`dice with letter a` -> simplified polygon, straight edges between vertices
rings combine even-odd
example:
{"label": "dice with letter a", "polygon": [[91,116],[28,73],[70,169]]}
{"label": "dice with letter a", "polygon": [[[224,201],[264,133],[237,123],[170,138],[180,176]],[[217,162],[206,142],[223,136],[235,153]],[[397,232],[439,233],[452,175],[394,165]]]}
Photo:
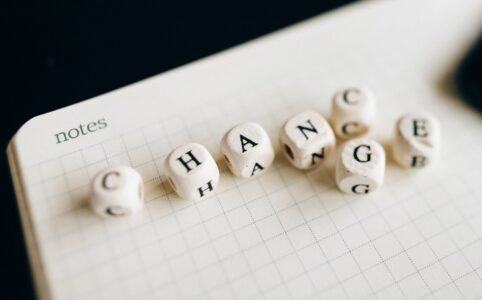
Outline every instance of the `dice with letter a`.
{"label": "dice with letter a", "polygon": [[397,121],[395,136],[392,147],[394,160],[398,162],[402,166],[412,168],[420,168],[426,166],[435,158],[439,148],[440,132],[439,124],[435,117],[426,113],[419,114],[411,114],[403,116]]}
{"label": "dice with letter a", "polygon": [[93,210],[100,215],[106,217],[112,217],[129,215],[140,210],[143,206],[143,183],[141,177],[136,170],[126,166],[109,167],[97,174],[91,184],[91,196],[90,203]]}
{"label": "dice with letter a", "polygon": [[319,113],[312,111],[305,111],[294,116],[285,123],[282,128],[280,134],[280,140],[282,148],[289,162],[299,169],[310,169],[320,165],[330,154],[333,150],[335,146],[335,139],[334,134],[328,122]]}
{"label": "dice with letter a", "polygon": [[339,137],[345,139],[357,137],[367,132],[368,132],[374,121],[376,112],[375,105],[375,98],[369,90],[364,88],[347,88],[336,93],[333,98],[332,102],[331,121],[335,134]]}
{"label": "dice with letter a", "polygon": [[196,143],[190,143],[179,147],[170,152],[165,161],[165,172],[170,183],[176,193],[182,198],[194,200],[202,198],[212,192],[219,181],[219,170],[214,159],[205,147]]}
{"label": "dice with letter a", "polygon": [[383,182],[385,170],[385,153],[383,147],[375,141],[367,139],[355,139],[347,142],[342,146],[338,159],[335,172],[336,182],[341,191],[346,193],[362,195],[367,194],[375,190],[381,186]]}
{"label": "dice with letter a", "polygon": [[274,158],[274,150],[269,137],[265,130],[259,124],[252,122],[247,122],[238,125],[229,130],[223,137],[221,143],[221,151],[224,156],[225,161],[232,173],[238,176],[246,178],[256,176],[263,173],[272,163]]}

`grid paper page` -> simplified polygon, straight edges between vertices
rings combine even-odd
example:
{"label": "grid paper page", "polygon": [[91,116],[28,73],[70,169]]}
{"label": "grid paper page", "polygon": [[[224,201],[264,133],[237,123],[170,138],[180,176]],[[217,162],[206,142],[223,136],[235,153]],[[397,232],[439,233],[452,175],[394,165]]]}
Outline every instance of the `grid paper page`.
{"label": "grid paper page", "polygon": [[[96,99],[47,116],[35,122],[63,124],[68,119],[80,120],[99,112],[110,121],[110,114],[123,115],[125,122],[103,135],[73,142],[57,152],[42,151],[42,145],[27,142],[34,135],[17,136],[15,153],[24,199],[22,213],[26,233],[32,240],[30,251],[39,294],[44,298],[67,299],[397,299],[473,299],[482,297],[482,199],[479,188],[482,177],[481,117],[467,107],[448,90],[445,78],[476,36],[482,9],[480,2],[473,1],[396,1],[360,3],[232,51],[176,72],[186,76],[181,83],[171,76],[154,78],[106,97],[119,98],[128,94],[130,110],[121,109],[108,100]],[[334,180],[333,156],[326,166],[307,172],[296,170],[278,152],[274,164],[261,176],[247,180],[233,177],[222,161],[218,146],[222,135],[235,124],[249,120],[259,122],[276,142],[281,125],[296,112],[313,108],[328,117],[331,97],[337,89],[352,85],[369,86],[377,97],[378,121],[370,136],[384,144],[388,156],[385,183],[379,191],[364,197],[345,195],[337,189]],[[429,110],[442,122],[442,149],[437,162],[427,170],[413,171],[398,168],[390,157],[390,143],[396,119],[405,112]],[[90,181],[99,170],[119,164],[132,165],[143,177],[146,193],[145,209],[131,218],[100,219],[87,208]],[[163,161],[169,151],[177,146],[192,141],[202,143],[216,159],[221,171],[220,183],[212,196],[195,202],[178,198],[163,177]],[[158,100],[168,94],[159,88],[164,81],[178,91],[167,101]],[[234,83],[224,85],[220,78],[219,90],[205,81],[219,75]],[[258,73],[243,72],[241,64],[256,64],[261,61]],[[206,83],[205,90],[188,91],[195,82]],[[33,145],[39,145],[35,154],[28,154]]]}

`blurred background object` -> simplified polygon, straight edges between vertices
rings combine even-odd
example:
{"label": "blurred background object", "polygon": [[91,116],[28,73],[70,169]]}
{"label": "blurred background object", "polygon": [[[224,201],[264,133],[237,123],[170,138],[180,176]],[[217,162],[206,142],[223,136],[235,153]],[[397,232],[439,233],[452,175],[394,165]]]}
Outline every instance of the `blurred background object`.
{"label": "blurred background object", "polygon": [[469,53],[462,63],[458,70],[456,77],[456,82],[458,90],[462,97],[472,106],[482,112],[482,36],[473,49]]}

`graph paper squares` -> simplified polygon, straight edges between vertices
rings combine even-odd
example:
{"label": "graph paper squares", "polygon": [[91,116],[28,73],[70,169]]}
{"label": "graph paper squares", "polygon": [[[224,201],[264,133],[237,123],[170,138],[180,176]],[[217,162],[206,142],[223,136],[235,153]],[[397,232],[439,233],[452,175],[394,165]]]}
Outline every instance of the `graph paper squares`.
{"label": "graph paper squares", "polygon": [[[298,190],[296,181],[284,193],[287,204],[281,206],[263,192],[263,182],[255,181],[240,184],[236,191],[230,190],[223,192],[232,201],[221,202],[222,194],[207,199],[197,205],[181,205],[177,208],[175,218],[170,215],[173,211],[166,203],[158,204],[159,209],[167,209],[167,215],[159,215],[153,226],[149,224],[134,228],[124,223],[124,229],[132,233],[111,237],[110,247],[101,244],[107,235],[101,235],[97,238],[99,228],[83,229],[83,237],[87,239],[87,260],[98,267],[88,271],[74,265],[68,269],[75,275],[76,280],[72,284],[73,290],[83,295],[89,294],[89,288],[99,283],[106,286],[102,293],[108,293],[110,286],[127,281],[112,276],[112,281],[93,280],[111,269],[107,263],[109,254],[118,257],[115,264],[121,278],[135,278],[125,287],[128,296],[152,292],[151,285],[164,281],[144,278],[168,268],[174,277],[164,283],[169,286],[173,279],[197,287],[186,297],[204,293],[209,288],[203,287],[207,279],[216,281],[214,274],[219,276],[219,286],[227,284],[231,286],[230,293],[239,297],[250,297],[262,291],[261,286],[273,293],[286,284],[285,288],[289,296],[295,298],[309,296],[319,289],[312,276],[321,270],[329,273],[333,282],[327,289],[322,289],[322,295],[341,293],[340,289],[351,291],[354,287],[363,286],[366,294],[407,296],[423,296],[431,291],[448,290],[454,279],[463,287],[480,278],[468,262],[460,263],[457,247],[464,247],[477,241],[478,236],[463,223],[455,226],[446,233],[442,232],[443,227],[463,222],[459,218],[442,225],[434,215],[427,215],[428,209],[410,215],[411,202],[403,202],[403,208],[396,206],[379,216],[376,212],[358,221],[357,208],[348,210],[348,204],[332,207],[332,211],[327,213],[322,202],[314,197],[312,192],[293,200],[290,191]],[[91,165],[80,168],[74,164],[68,166],[63,176],[53,171],[44,183],[44,190],[59,193],[47,192],[51,216],[69,212],[68,205],[57,201],[88,184],[88,179],[99,162],[93,159]],[[155,167],[147,159],[138,161],[146,176],[147,180],[154,180],[159,176]],[[427,243],[416,241],[411,243],[397,237],[411,234],[417,228],[421,239],[432,237]],[[148,155],[147,147],[141,146],[129,152],[127,160],[136,161],[134,157]],[[274,273],[270,282],[259,284],[258,278],[263,271]],[[447,256],[439,263],[435,263],[434,258],[445,256],[439,249],[448,247],[456,252]],[[204,247],[210,247],[207,253],[216,253],[209,265],[209,257],[196,255]],[[321,208],[318,216],[309,209],[302,210],[297,204],[297,200],[309,207]],[[437,234],[455,236],[458,244],[446,239],[437,238]],[[76,227],[63,222],[61,228],[71,228],[74,232]],[[266,258],[253,266],[253,253],[259,259]],[[93,278],[85,276],[84,272],[93,272],[98,275]],[[319,234],[318,229],[309,231],[313,225],[327,232]],[[71,262],[79,261],[80,257],[72,254]],[[208,261],[207,267],[194,261]],[[460,288],[450,288],[451,292],[457,291],[460,297]],[[117,254],[108,249],[124,249]],[[412,294],[402,294],[407,289],[414,290]],[[462,297],[471,296],[470,288]],[[443,205],[435,212],[444,213]],[[321,220],[331,225],[323,228]],[[165,264],[164,256],[173,258]],[[478,253],[472,250],[471,260]],[[421,272],[416,273],[410,262]],[[164,198],[168,195],[164,192],[158,196]],[[375,257],[370,265],[368,257]],[[141,255],[136,251],[149,251]],[[386,265],[379,262],[387,258]],[[158,238],[165,235],[160,244]],[[408,221],[411,227],[404,228]],[[436,249],[435,257],[431,249]],[[133,243],[131,234],[136,237]],[[153,204],[159,200],[155,197]],[[81,271],[83,275],[74,274]]]}

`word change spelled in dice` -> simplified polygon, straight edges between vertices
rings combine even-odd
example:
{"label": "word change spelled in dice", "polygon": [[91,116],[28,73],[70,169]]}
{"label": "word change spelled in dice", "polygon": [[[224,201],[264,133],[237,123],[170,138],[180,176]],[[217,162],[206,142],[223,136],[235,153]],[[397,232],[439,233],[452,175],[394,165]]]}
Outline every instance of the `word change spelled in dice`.
{"label": "word change spelled in dice", "polygon": [[[335,180],[340,190],[346,193],[360,195],[369,194],[382,186],[385,174],[386,158],[384,149],[379,143],[361,136],[367,133],[373,126],[376,114],[375,96],[367,88],[346,88],[337,92],[332,99],[330,123],[319,113],[311,110],[298,113],[286,121],[281,128],[279,138],[282,151],[290,163],[297,168],[304,170],[312,169],[323,164],[334,151],[336,144],[335,134],[342,139],[347,140],[338,151],[335,172]],[[203,145],[195,143],[189,143],[173,149],[165,159],[164,169],[167,180],[178,195],[185,199],[198,200],[211,194],[219,182],[220,173],[215,160]],[[269,134],[256,122],[244,122],[233,127],[224,134],[220,142],[220,149],[227,166],[234,175],[244,178],[251,178],[262,174],[273,164],[275,153]],[[126,166],[108,167],[97,175],[91,185],[91,205],[94,211],[105,217],[129,215],[141,209],[143,205],[143,182],[136,170]],[[425,113],[403,115],[397,122],[392,147],[394,160],[404,167],[413,168],[421,168],[431,163],[439,150],[440,130],[438,122],[432,115]]]}
{"label": "word change spelled in dice", "polygon": [[439,123],[434,117],[425,113],[419,114],[410,114],[401,117],[396,124],[395,136],[392,147],[393,147],[393,157],[401,166],[413,168],[420,168],[425,166],[435,159],[439,147],[440,133]]}
{"label": "word change spelled in dice", "polygon": [[182,198],[195,200],[204,197],[214,190],[219,181],[219,170],[215,161],[206,148],[200,144],[194,143],[189,143],[173,150],[167,157],[164,165],[167,178],[175,192]]}
{"label": "word change spelled in dice", "polygon": [[282,128],[280,134],[280,140],[283,151],[291,164],[300,169],[310,169],[319,166],[330,154],[333,150],[336,142],[334,134],[329,124],[319,113],[312,111],[305,111],[294,116],[285,123]]}
{"label": "word change spelled in dice", "polygon": [[259,124],[252,122],[247,122],[238,125],[229,130],[223,137],[221,143],[221,151],[224,156],[225,161],[232,173],[238,176],[246,178],[256,176],[263,173],[272,163],[275,155],[273,147],[269,137],[265,130]]}
{"label": "word change spelled in dice", "polygon": [[90,203],[93,210],[102,216],[111,217],[129,215],[138,211],[143,207],[143,182],[138,172],[130,167],[125,166],[109,167],[97,174],[91,184],[91,199]]}
{"label": "word change spelled in dice", "polygon": [[355,139],[347,142],[342,146],[337,163],[335,172],[336,182],[342,192],[361,195],[370,193],[380,187],[383,183],[385,168],[385,153],[383,147],[375,141],[367,139]]}
{"label": "word change spelled in dice", "polygon": [[345,139],[357,137],[368,132],[374,121],[376,113],[375,104],[375,98],[371,92],[367,89],[357,88],[350,88],[339,91],[335,94],[332,101],[331,122],[334,131],[338,137]]}

